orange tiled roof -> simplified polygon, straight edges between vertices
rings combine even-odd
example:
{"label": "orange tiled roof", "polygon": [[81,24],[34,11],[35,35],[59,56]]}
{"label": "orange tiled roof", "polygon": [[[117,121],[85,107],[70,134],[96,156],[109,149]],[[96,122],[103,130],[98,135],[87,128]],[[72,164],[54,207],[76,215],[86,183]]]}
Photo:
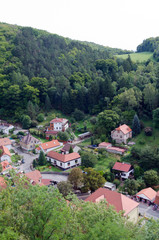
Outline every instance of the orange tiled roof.
{"label": "orange tiled roof", "polygon": [[6,155],[11,156],[11,154],[7,147],[3,146],[0,146],[0,149],[4,152],[2,152],[1,156]]}
{"label": "orange tiled roof", "polygon": [[100,146],[104,147],[107,147],[111,145],[111,143],[107,142],[103,142],[99,144],[98,147],[102,147]]}
{"label": "orange tiled roof", "polygon": [[32,172],[25,173],[25,176],[31,180],[32,180],[37,184],[39,184],[39,182],[42,177],[40,171],[36,170],[34,171],[30,171]]}
{"label": "orange tiled roof", "polygon": [[8,138],[0,138],[0,146],[12,145],[11,144],[11,140]]}
{"label": "orange tiled roof", "polygon": [[64,123],[68,121],[67,119],[63,118],[57,118],[53,119],[50,123],[58,123],[59,122]]}
{"label": "orange tiled roof", "polygon": [[81,157],[80,156],[77,152],[76,154],[76,152],[68,154],[61,154],[54,151],[50,151],[47,155],[47,156],[60,161],[63,162],[67,162]]}
{"label": "orange tiled roof", "polygon": [[139,205],[140,204],[122,194],[105,188],[99,188],[87,198],[86,197],[85,201],[90,201],[96,203],[100,201],[105,199],[107,201],[108,205],[110,205],[114,206],[114,207],[117,212],[122,211],[124,211],[124,216],[125,216]]}
{"label": "orange tiled roof", "polygon": [[132,129],[128,126],[125,124],[122,125],[115,129],[118,131],[122,131],[125,135],[126,134],[132,131]]}
{"label": "orange tiled roof", "polygon": [[159,205],[159,190],[156,195],[154,203],[158,205]]}
{"label": "orange tiled roof", "polygon": [[123,163],[119,162],[116,162],[113,167],[112,169],[115,170],[126,172],[128,172],[130,170],[131,166],[132,165],[128,164],[121,162]]}
{"label": "orange tiled roof", "polygon": [[13,168],[9,163],[8,161],[3,161],[0,163],[2,166],[2,172],[6,170],[12,169]]}
{"label": "orange tiled roof", "polygon": [[148,188],[143,189],[136,194],[136,196],[143,195],[145,195],[151,202],[154,198],[155,200],[156,195],[156,191],[155,191],[150,187]]}
{"label": "orange tiled roof", "polygon": [[47,142],[40,144],[40,145],[43,149],[44,150],[45,150],[59,146],[60,146],[60,142],[59,144],[58,140],[54,140]]}

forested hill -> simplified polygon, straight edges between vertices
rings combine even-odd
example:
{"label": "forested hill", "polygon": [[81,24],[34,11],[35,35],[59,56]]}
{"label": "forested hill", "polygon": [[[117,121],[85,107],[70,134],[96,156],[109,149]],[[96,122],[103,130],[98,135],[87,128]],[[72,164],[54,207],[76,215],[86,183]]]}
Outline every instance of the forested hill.
{"label": "forested hill", "polygon": [[123,116],[119,119],[126,119],[131,111],[136,112],[140,115],[145,114],[151,116],[152,110],[158,107],[158,99],[159,77],[158,63],[148,61],[142,64],[133,63],[130,57],[126,59],[119,59],[113,56],[114,53],[123,53],[123,50],[107,48],[91,43],[84,43],[77,41],[73,41],[48,32],[27,27],[22,27],[1,23],[0,28],[0,118],[7,119],[11,118],[16,121],[21,121],[22,116],[25,114],[29,115],[27,106],[32,106],[36,112],[45,111],[47,107],[59,110],[66,114],[70,114],[77,109],[90,114],[97,114],[106,109],[114,110]]}
{"label": "forested hill", "polygon": [[149,38],[143,41],[143,43],[141,43],[141,44],[137,46],[137,52],[153,52],[153,56],[155,60],[159,61],[159,37],[155,37],[157,38]]}

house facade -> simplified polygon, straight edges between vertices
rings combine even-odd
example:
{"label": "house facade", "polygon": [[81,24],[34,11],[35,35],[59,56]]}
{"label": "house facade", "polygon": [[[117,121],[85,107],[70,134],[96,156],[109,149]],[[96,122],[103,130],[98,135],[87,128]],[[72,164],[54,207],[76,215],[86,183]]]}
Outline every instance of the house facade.
{"label": "house facade", "polygon": [[41,142],[30,134],[29,132],[28,134],[21,139],[20,144],[21,148],[25,150],[30,151],[34,149],[35,149],[36,145],[40,144]]}
{"label": "house facade", "polygon": [[122,194],[115,191],[112,191],[108,189],[104,188],[99,188],[87,198],[86,197],[85,201],[95,202],[93,203],[98,203],[103,200],[105,199],[108,204],[109,205],[114,206],[115,211],[118,212],[122,211],[124,212],[123,216],[127,218],[130,221],[134,223],[136,223],[138,220],[138,214],[139,216],[138,209],[138,205],[140,204]]}
{"label": "house facade", "polygon": [[154,190],[150,187],[148,188],[143,189],[136,194],[137,199],[141,201],[143,200],[146,201],[154,202],[155,199],[157,194],[155,190]]}
{"label": "house facade", "polygon": [[41,152],[39,151],[43,151],[44,153],[48,153],[48,152],[56,149],[63,146],[63,143],[61,143],[57,140],[53,140],[48,142],[42,143],[40,144],[38,148],[36,148],[36,152],[39,153]]}
{"label": "house facade", "polygon": [[58,167],[64,170],[67,169],[75,167],[81,165],[81,159],[79,154],[78,153],[62,154],[58,153],[54,151],[50,151],[47,155],[47,161],[48,161],[53,165]]}
{"label": "house facade", "polygon": [[0,146],[0,150],[3,152],[0,154],[0,159],[1,163],[2,161],[6,161],[11,162],[11,154],[8,149],[8,148],[4,146]]}
{"label": "house facade", "polygon": [[65,132],[69,126],[68,120],[64,118],[57,118],[57,117],[51,121],[50,124],[50,125],[47,129],[45,133],[46,133],[46,137],[49,137],[51,135],[58,135],[56,134],[60,131]]}
{"label": "house facade", "polygon": [[133,174],[134,170],[132,166],[133,165],[131,165],[127,163],[122,162],[122,163],[120,162],[116,162],[113,167],[112,170],[114,170],[115,175],[120,178],[127,179]]}
{"label": "house facade", "polygon": [[9,173],[10,170],[14,168],[9,164],[9,162],[8,161],[4,161],[0,163],[2,166],[2,174],[5,174]]}
{"label": "house facade", "polygon": [[72,146],[73,152],[79,153],[78,152],[81,148],[75,145],[69,144],[71,143],[66,143],[64,147],[61,149],[61,153],[64,154],[69,154],[70,149]]}
{"label": "house facade", "polygon": [[117,142],[115,143],[123,143],[127,144],[127,140],[131,138],[132,138],[132,129],[128,126],[125,124],[124,124],[120,126],[111,132],[111,138]]}

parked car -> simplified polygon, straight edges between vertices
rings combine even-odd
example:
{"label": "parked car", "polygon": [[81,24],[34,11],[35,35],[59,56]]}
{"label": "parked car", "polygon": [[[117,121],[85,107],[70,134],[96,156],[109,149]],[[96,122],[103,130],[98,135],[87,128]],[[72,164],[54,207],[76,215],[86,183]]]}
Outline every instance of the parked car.
{"label": "parked car", "polygon": [[23,165],[25,163],[24,159],[22,159],[21,162]]}

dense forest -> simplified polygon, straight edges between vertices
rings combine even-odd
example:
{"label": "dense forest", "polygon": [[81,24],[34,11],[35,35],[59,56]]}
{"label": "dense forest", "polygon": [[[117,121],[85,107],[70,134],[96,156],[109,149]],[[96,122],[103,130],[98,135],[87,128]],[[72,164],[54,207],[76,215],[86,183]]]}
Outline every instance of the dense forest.
{"label": "dense forest", "polygon": [[[126,59],[116,58],[114,54],[130,53],[119,49],[113,49],[90,43],[75,41],[61,37],[57,35],[28,27],[22,27],[0,23],[0,117],[4,119],[6,118],[16,122],[21,121],[22,114],[27,114],[27,107],[30,102],[34,108],[43,110],[50,106],[61,111],[66,114],[70,114],[77,109],[90,114],[97,114],[107,109],[113,110],[119,114],[121,122],[129,122],[135,112],[140,116],[147,118],[152,116],[152,111],[159,106],[158,98],[159,80],[159,66],[157,62],[148,60],[146,63],[133,63],[130,56]],[[140,45],[137,50],[141,49]]]}

